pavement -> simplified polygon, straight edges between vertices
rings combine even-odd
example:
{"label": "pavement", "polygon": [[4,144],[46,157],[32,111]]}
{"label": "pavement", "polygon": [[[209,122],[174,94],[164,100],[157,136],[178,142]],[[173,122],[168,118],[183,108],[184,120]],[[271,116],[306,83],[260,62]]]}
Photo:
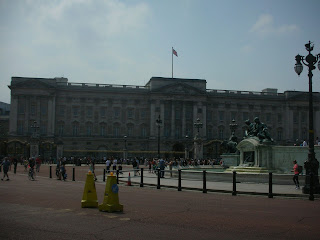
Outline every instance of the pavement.
{"label": "pavement", "polygon": [[[272,184],[272,196],[307,198],[310,196],[302,193],[302,189],[304,182],[300,180],[301,187],[300,189],[296,189],[294,184],[289,185],[292,180],[292,175],[287,175],[287,184]],[[206,179],[205,190],[208,192],[233,193],[232,173],[225,173],[224,180],[221,180],[221,173],[216,173],[219,174],[219,181],[211,180]],[[240,182],[237,181],[236,186],[236,190],[237,194],[258,195],[262,195],[269,196],[269,183]],[[188,190],[203,191],[204,189],[202,176],[202,172],[191,172],[194,174],[198,175],[198,179],[193,178],[189,180],[190,173],[186,178],[184,173],[182,173],[181,186],[181,191]],[[169,170],[165,170],[165,177],[160,179],[160,187],[173,188],[178,189],[178,183],[177,170],[173,170],[174,174],[171,175]],[[135,186],[140,186],[141,182],[141,175],[135,175],[133,169],[127,168],[123,174],[119,174],[119,182],[126,183],[128,182],[128,176],[130,171],[131,183]],[[151,174],[146,167],[143,172],[143,185],[157,188],[158,184],[158,178],[156,174],[151,172]],[[320,197],[320,194],[315,194],[316,199]],[[214,175],[215,173],[207,173],[207,177],[210,174]],[[101,175],[97,178],[103,180]],[[273,178],[277,178],[276,174]],[[282,174],[280,178],[284,178]],[[269,177],[265,174],[267,179]]]}
{"label": "pavement", "polygon": [[[182,180],[182,191],[177,191],[177,180],[168,176],[161,180],[161,188],[157,190],[156,183],[157,179],[154,174],[144,171],[144,187],[140,187],[140,176],[132,176],[133,187],[125,185],[128,172],[124,173],[119,186],[119,201],[124,207],[124,211],[120,213],[111,213],[101,212],[97,209],[81,208],[81,202],[88,166],[79,167],[67,166],[68,177],[67,181],[60,181],[53,175],[50,179],[49,174],[50,166],[43,165],[38,173],[35,181],[29,181],[23,168],[18,167],[17,173],[9,172],[10,181],[0,181],[0,239],[114,239],[187,239],[291,239],[319,239],[320,230],[318,226],[320,210],[320,200],[310,201],[299,193],[301,197],[276,196],[271,199],[264,195],[242,194],[232,197],[229,182],[222,182],[220,186],[225,188],[227,192],[210,192],[202,194],[202,181]],[[102,203],[106,184],[103,180],[103,166],[97,166],[95,171],[98,179],[95,185],[99,203]],[[237,191],[246,186],[251,192],[255,186],[260,189],[259,185],[239,184]],[[75,167],[75,181],[72,181],[73,169]],[[218,183],[213,182],[212,188],[216,190]],[[190,192],[188,186],[196,188]],[[133,169],[125,166],[124,170]],[[288,190],[293,186],[286,185]],[[207,188],[211,186],[208,181]]]}
{"label": "pavement", "polygon": [[[308,199],[310,195],[302,193],[302,188],[304,184],[304,180],[300,179],[300,189],[296,189],[292,181],[292,175],[281,175],[273,174],[274,182],[279,182],[276,178],[281,178],[281,182],[285,184],[272,184],[272,197],[295,197],[304,199]],[[213,192],[231,194],[233,193],[233,184],[232,173],[211,172],[207,172],[206,183],[205,188],[207,192]],[[258,183],[261,179],[255,179],[236,181],[236,190],[237,194],[254,195],[260,195],[269,196],[268,174],[254,174],[258,176],[264,175],[266,179],[265,183]],[[203,192],[203,186],[202,171],[195,172],[191,167],[190,169],[183,169],[181,183],[181,191],[190,190],[199,191]],[[128,181],[129,173],[132,185],[140,187],[141,183],[141,175],[135,174],[131,165],[123,165],[123,174],[119,174],[119,183],[126,185]],[[75,181],[85,181],[85,175],[89,170],[88,165],[76,166],[69,164],[66,168],[69,180],[75,179]],[[178,189],[178,172],[176,167],[171,173],[167,168],[165,171],[164,178],[160,178],[160,188],[169,188]],[[152,172],[145,166],[140,167],[144,167],[143,176],[143,186],[147,186],[157,188],[158,184],[158,178],[156,174]],[[52,178],[56,179],[55,172],[56,165],[51,165],[43,164],[41,167],[41,172],[36,174],[43,177],[50,177],[50,165]],[[105,165],[103,164],[97,164],[95,167],[95,172],[98,182],[103,182]],[[27,174],[23,167],[18,165],[17,174]],[[255,175],[253,174],[238,173],[237,179],[242,179],[244,175]],[[320,194],[314,194],[315,198],[320,198]],[[13,172],[13,166],[9,174]],[[190,173],[185,173],[184,170],[186,170]],[[75,169],[74,176],[73,175],[73,169]],[[109,175],[106,173],[105,178]]]}

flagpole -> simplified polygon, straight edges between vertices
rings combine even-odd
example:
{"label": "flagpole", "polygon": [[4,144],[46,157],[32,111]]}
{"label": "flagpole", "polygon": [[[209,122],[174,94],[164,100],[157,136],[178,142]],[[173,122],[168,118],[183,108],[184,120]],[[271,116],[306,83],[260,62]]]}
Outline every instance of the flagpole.
{"label": "flagpole", "polygon": [[172,79],[173,77],[173,46],[172,48]]}

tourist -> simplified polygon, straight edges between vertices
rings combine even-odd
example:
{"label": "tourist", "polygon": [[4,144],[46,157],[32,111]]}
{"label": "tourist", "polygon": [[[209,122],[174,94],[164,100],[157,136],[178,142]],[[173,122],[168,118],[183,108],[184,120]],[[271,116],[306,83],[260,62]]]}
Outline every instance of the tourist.
{"label": "tourist", "polygon": [[140,175],[139,169],[139,165],[140,163],[138,158],[134,159],[132,163],[134,171],[134,175],[135,177],[138,173]]}
{"label": "tourist", "polygon": [[89,162],[90,160],[90,170],[93,174],[94,175],[94,179],[96,182],[97,178],[95,174],[95,163],[94,159],[90,159]]}
{"label": "tourist", "polygon": [[36,171],[39,172],[40,171],[41,161],[40,155],[36,158],[35,162],[36,160]]}
{"label": "tourist", "polygon": [[63,160],[60,165],[60,176],[59,180],[61,180],[61,176],[62,177],[64,181],[65,181],[67,177],[65,165],[66,161]]}
{"label": "tourist", "polygon": [[296,186],[295,188],[298,189],[300,189],[298,177],[299,175],[299,169],[298,171],[299,166],[300,165],[298,165],[296,160],[294,160],[293,163],[294,164],[293,169],[294,174],[293,179],[294,182]]}
{"label": "tourist", "polygon": [[302,146],[307,146],[307,143],[305,139],[302,144]]}
{"label": "tourist", "polygon": [[108,158],[105,163],[106,163],[106,172],[109,173],[110,172],[110,168],[111,162],[109,158]]}
{"label": "tourist", "polygon": [[2,182],[4,180],[5,176],[7,177],[6,181],[9,181],[10,180],[8,174],[10,163],[9,159],[6,157],[5,156],[4,160],[1,165],[3,166],[3,170],[4,174],[2,179],[1,177]]}
{"label": "tourist", "polygon": [[152,165],[152,161],[150,160],[148,161],[149,169],[149,173],[151,173]]}
{"label": "tourist", "polygon": [[114,173],[117,169],[117,159],[116,158],[114,159],[112,165],[113,163],[113,171]]}
{"label": "tourist", "polygon": [[164,172],[165,166],[165,162],[162,158],[159,160],[160,174],[160,178],[164,178]]}
{"label": "tourist", "polygon": [[171,159],[169,163],[170,177],[172,177],[173,161]]}
{"label": "tourist", "polygon": [[13,158],[14,170],[14,174],[16,174],[18,161],[16,157]]}

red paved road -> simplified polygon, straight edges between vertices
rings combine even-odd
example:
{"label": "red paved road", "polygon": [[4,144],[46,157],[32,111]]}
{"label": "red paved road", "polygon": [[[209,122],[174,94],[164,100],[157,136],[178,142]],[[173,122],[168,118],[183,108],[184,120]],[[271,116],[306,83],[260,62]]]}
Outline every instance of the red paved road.
{"label": "red paved road", "polygon": [[[82,209],[80,204],[85,183],[69,181],[65,182],[38,176],[37,181],[29,181],[25,175],[10,173],[11,181],[0,181],[0,239],[120,239],[258,239],[319,239],[320,233],[319,222],[320,208],[319,199],[313,202],[306,200],[257,197],[249,196],[234,196],[219,194],[192,192],[172,190],[161,188],[161,189],[120,186],[119,198],[124,207],[124,213],[108,213],[100,212],[96,209]],[[96,183],[99,202],[101,203],[105,187],[105,183]]]}

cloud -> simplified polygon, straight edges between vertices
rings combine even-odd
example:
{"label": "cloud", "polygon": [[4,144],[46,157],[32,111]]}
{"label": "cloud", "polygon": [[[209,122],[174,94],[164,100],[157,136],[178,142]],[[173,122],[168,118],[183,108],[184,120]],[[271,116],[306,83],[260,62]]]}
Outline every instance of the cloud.
{"label": "cloud", "polygon": [[30,14],[28,18],[29,22],[34,22],[36,17],[36,24],[45,27],[58,25],[62,23],[66,24],[71,23],[73,27],[80,27],[85,26],[89,27],[97,33],[95,34],[106,36],[118,36],[124,34],[133,34],[147,25],[147,19],[150,14],[150,8],[146,3],[128,4],[115,0],[105,0],[101,1],[85,0],[56,0],[50,1],[28,0],[27,2],[32,11],[32,15]]}
{"label": "cloud", "polygon": [[246,54],[250,53],[254,51],[254,47],[251,45],[248,44],[244,46],[240,49],[242,53],[246,53]]}
{"label": "cloud", "polygon": [[285,24],[278,26],[277,27],[274,23],[273,16],[269,14],[262,14],[258,19],[255,24],[251,27],[250,32],[255,33],[256,33],[261,36],[263,36],[275,34],[286,34],[297,31],[298,30],[298,26],[294,24]]}

